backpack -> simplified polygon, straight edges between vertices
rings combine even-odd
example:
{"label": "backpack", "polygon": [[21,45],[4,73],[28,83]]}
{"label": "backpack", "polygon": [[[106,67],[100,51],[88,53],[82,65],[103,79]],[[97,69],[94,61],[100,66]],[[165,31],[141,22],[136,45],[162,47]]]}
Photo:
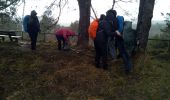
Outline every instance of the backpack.
{"label": "backpack", "polygon": [[123,34],[124,24],[124,17],[122,16],[117,16],[118,31],[122,34]]}
{"label": "backpack", "polygon": [[88,29],[89,36],[93,41],[96,37],[96,33],[98,28],[99,22],[99,21],[100,20],[96,19],[92,21]]}
{"label": "backpack", "polygon": [[137,38],[136,32],[133,28],[132,30],[132,22],[128,21],[125,21],[124,24],[124,32],[123,36],[125,47],[130,55],[133,55],[133,52],[134,54],[137,49],[137,41],[136,36]]}
{"label": "backpack", "polygon": [[23,20],[23,30],[26,32],[28,32],[28,25],[30,17],[30,15],[26,15]]}

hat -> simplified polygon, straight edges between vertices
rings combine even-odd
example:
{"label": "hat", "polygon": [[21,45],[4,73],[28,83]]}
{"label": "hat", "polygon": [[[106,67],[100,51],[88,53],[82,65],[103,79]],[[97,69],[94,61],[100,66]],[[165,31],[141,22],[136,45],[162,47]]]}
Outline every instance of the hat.
{"label": "hat", "polygon": [[37,12],[34,10],[32,10],[31,13],[31,15],[37,15]]}
{"label": "hat", "polygon": [[100,20],[106,19],[104,18],[107,17],[103,14],[100,15]]}
{"label": "hat", "polygon": [[116,10],[111,9],[107,11],[106,14],[107,15],[111,13],[115,16],[117,15],[117,14]]}

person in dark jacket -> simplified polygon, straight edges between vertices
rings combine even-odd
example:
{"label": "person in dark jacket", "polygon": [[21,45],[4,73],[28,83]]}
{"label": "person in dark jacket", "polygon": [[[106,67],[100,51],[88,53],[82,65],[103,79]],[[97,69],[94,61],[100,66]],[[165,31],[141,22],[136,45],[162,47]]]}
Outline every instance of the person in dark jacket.
{"label": "person in dark jacket", "polygon": [[35,10],[31,11],[31,14],[29,20],[27,27],[28,26],[27,30],[28,29],[29,36],[31,40],[31,48],[32,50],[36,50],[36,44],[37,40],[38,32],[40,32],[40,26],[39,21],[36,15],[37,15],[36,11]]}
{"label": "person in dark jacket", "polygon": [[[109,54],[111,58],[114,59],[116,58],[116,54],[115,45],[115,36],[109,36],[108,39],[108,48],[107,46],[108,52],[108,56]],[[111,10],[113,9],[107,11],[107,12],[110,16],[114,16],[112,17],[108,17],[108,20],[113,20],[111,22],[112,24],[110,28],[112,28],[112,32],[113,30],[114,32],[118,29],[116,16],[117,14],[116,10]]]}
{"label": "person in dark jacket", "polygon": [[[116,11],[114,10],[108,10],[106,14],[106,17],[103,15],[100,16],[98,29],[96,34],[96,38],[94,39],[95,51],[96,51],[95,62],[97,68],[104,67],[102,68],[106,70],[108,69],[107,58],[108,48],[107,50],[108,46],[108,38],[110,37],[114,37],[115,32],[116,28],[116,26],[115,27],[114,29],[114,24],[115,26],[116,24],[117,23],[112,20],[116,17]],[[100,62],[102,62],[101,66],[100,63]]]}
{"label": "person in dark jacket", "polygon": [[102,61],[102,68],[103,66],[106,70],[107,68],[107,61],[106,63],[107,59],[107,44],[106,40],[107,36],[103,31],[104,27],[105,15],[103,14],[100,16],[98,28],[96,35],[96,38],[94,40],[95,51],[96,55],[95,56],[95,65],[98,69],[99,68],[101,67],[100,62],[101,64],[101,59]]}

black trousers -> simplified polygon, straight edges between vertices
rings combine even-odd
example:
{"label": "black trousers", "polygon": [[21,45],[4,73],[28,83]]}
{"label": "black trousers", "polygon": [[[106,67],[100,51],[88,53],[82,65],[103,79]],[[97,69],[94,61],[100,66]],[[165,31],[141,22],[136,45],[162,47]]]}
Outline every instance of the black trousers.
{"label": "black trousers", "polygon": [[31,40],[31,48],[32,50],[36,50],[36,45],[38,33],[29,33],[29,36]]}
{"label": "black trousers", "polygon": [[96,67],[99,67],[97,68],[102,67],[105,69],[108,69],[107,58],[107,43],[102,43],[94,40],[95,52],[96,50],[95,61]]}
{"label": "black trousers", "polygon": [[122,37],[117,36],[116,39],[116,47],[117,47],[122,58],[124,62],[125,66],[125,70],[127,71],[131,71],[132,67],[133,66],[128,53],[127,52],[124,45],[124,41]]}
{"label": "black trousers", "polygon": [[63,49],[66,43],[66,42],[63,36],[61,35],[56,35],[56,36],[58,43],[58,50],[59,50]]}

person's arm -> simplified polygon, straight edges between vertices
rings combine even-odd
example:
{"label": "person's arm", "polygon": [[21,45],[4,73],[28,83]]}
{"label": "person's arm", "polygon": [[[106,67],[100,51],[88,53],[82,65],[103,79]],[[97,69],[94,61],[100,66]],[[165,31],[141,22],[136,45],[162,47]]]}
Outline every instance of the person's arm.
{"label": "person's arm", "polygon": [[118,31],[120,30],[117,30],[115,31],[118,36],[122,36],[120,32]]}

